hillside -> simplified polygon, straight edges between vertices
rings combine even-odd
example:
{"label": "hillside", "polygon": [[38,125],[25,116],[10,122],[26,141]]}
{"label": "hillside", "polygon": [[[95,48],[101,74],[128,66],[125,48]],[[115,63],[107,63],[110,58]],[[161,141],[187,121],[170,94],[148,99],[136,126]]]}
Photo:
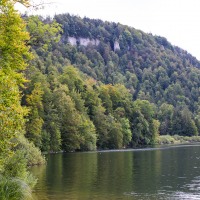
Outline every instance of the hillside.
{"label": "hillside", "polygon": [[[187,52],[170,44],[164,37],[154,36],[124,25],[85,18],[64,14],[55,16],[54,20],[35,17],[27,18],[27,28],[31,36],[30,46],[35,56],[27,73],[27,77],[31,80],[26,89],[23,104],[34,107],[26,100],[26,96],[32,95],[37,90],[39,105],[37,109],[37,113],[33,112],[34,118],[40,125],[37,135],[33,129],[33,122],[29,121],[27,132],[27,137],[33,141],[44,150],[54,150],[59,149],[61,144],[65,150],[90,149],[101,148],[118,148],[135,145],[152,143],[160,130],[160,134],[175,134],[192,136],[198,134],[200,130],[199,102],[200,70],[200,62]],[[53,148],[55,142],[57,147]]]}
{"label": "hillside", "polygon": [[[185,51],[177,47],[171,45],[166,39],[159,36],[153,36],[130,27],[119,24],[107,22],[103,22],[100,20],[93,20],[86,18],[82,19],[76,16],[64,15],[58,15],[55,18],[58,23],[62,24],[64,31],[62,38],[63,46],[56,48],[62,53],[62,57],[69,59],[71,63],[85,73],[97,80],[107,83],[115,84],[122,83],[129,89],[135,98],[146,99],[152,102],[160,105],[165,102],[169,103],[175,106],[179,103],[187,105],[192,111],[196,110],[195,103],[199,94],[199,70],[195,69],[200,67],[200,62]],[[77,45],[74,45],[72,38],[77,40]],[[67,49],[66,45],[71,44],[71,49]],[[92,41],[84,44],[84,39]],[[68,50],[63,54],[61,48]],[[95,39],[97,44],[94,46]],[[74,54],[72,55],[73,50]]]}

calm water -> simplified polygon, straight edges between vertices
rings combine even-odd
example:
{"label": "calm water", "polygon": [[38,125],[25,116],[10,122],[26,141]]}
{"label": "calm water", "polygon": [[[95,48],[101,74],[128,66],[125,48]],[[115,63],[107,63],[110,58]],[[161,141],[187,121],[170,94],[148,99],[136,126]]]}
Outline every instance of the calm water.
{"label": "calm water", "polygon": [[48,161],[46,166],[35,167],[31,170],[39,180],[34,192],[38,200],[102,200],[111,199],[116,200],[121,199],[144,200],[164,200],[168,199],[177,200],[188,199],[186,200],[200,199],[200,145],[185,145],[183,146],[171,147],[122,151],[116,151],[81,153],[71,153],[51,155],[47,156]]}

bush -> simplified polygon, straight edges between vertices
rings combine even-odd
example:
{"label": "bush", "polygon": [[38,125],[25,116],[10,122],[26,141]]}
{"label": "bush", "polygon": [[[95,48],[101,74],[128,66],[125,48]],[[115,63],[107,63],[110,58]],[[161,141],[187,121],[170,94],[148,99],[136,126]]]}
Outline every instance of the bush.
{"label": "bush", "polygon": [[0,199],[3,200],[27,200],[32,199],[31,194],[31,190],[29,186],[26,183],[19,179],[15,178],[6,178],[2,176],[0,176]]}
{"label": "bush", "polygon": [[31,173],[28,171],[27,170],[27,160],[25,156],[26,154],[26,152],[22,150],[17,150],[13,156],[6,162],[4,166],[4,171],[3,169],[2,174],[6,177],[11,177],[19,179],[25,181],[30,187],[34,187],[37,181],[37,179],[33,177]]}
{"label": "bush", "polygon": [[156,143],[161,144],[174,144],[175,142],[175,140],[172,136],[168,135],[161,135],[163,136],[159,136],[156,141]]}
{"label": "bush", "polygon": [[162,135],[158,137],[156,141],[156,144],[174,144],[189,143],[200,142],[200,136],[190,136],[192,137],[187,136],[173,135],[174,136],[168,135]]}
{"label": "bush", "polygon": [[20,149],[25,152],[25,156],[27,160],[27,165],[29,166],[45,164],[45,159],[43,155],[42,155],[40,150],[36,147],[35,146],[34,144],[30,142],[23,136],[22,136],[18,138],[18,146],[15,148]]}

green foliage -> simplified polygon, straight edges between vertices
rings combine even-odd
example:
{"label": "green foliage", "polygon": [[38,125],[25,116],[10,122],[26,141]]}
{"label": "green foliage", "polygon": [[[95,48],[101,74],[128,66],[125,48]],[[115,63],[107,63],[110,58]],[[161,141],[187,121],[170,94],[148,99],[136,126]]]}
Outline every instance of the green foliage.
{"label": "green foliage", "polygon": [[154,118],[153,122],[152,133],[151,143],[155,143],[156,140],[159,136],[159,132],[160,124],[159,120],[155,120]]}
{"label": "green foliage", "polygon": [[[27,153],[26,154],[25,150],[17,150],[13,156],[6,162],[4,169],[3,173],[2,171],[3,176],[8,177],[16,178],[25,182],[29,187],[33,188],[35,185],[37,181],[37,178],[36,180],[28,170],[27,172],[27,161],[28,161],[26,157]],[[29,158],[30,160],[30,157]]]}
{"label": "green foliage", "polygon": [[1,54],[0,59],[0,117],[0,170],[2,170],[5,160],[12,154],[11,150],[14,145],[14,143],[10,140],[18,136],[23,129],[24,125],[24,117],[27,113],[26,109],[25,109],[20,105],[21,95],[19,89],[24,84],[25,80],[21,71],[27,66],[26,62],[31,56],[28,51],[30,49],[25,45],[25,41],[29,39],[28,33],[24,31],[25,25],[21,18],[14,9],[11,1],[0,1],[0,24],[1,28],[0,33],[0,50]]}
{"label": "green foliage", "polygon": [[95,127],[93,123],[90,119],[87,119],[83,114],[82,117],[81,122],[79,126],[79,130],[83,136],[83,141],[80,146],[80,149],[83,150],[96,150],[96,142],[97,140]]}
{"label": "green foliage", "polygon": [[153,106],[146,100],[136,100],[133,104],[132,124],[133,136],[133,145],[142,144],[150,144],[151,141],[155,140],[155,139],[158,134],[158,130],[159,124],[158,122],[154,120],[154,113]]}
{"label": "green foliage", "polygon": [[30,49],[25,44],[25,43],[29,38],[28,32],[24,31],[25,27],[25,24],[18,14],[16,10],[15,12],[12,2],[13,1],[1,1],[0,4],[0,23],[1,27],[0,34],[0,42],[1,56],[0,60],[1,64],[1,69],[4,73],[8,74],[12,74],[13,78],[15,78],[18,84],[24,83],[23,82],[23,77],[21,73],[16,73],[20,70],[24,70],[27,65],[26,61],[31,57],[31,55],[28,50]]}
{"label": "green foliage", "polygon": [[75,105],[71,98],[67,93],[68,88],[63,86],[64,87],[61,86],[60,88],[56,89],[54,93],[55,95],[55,103],[56,107],[58,110],[61,126],[61,137],[63,142],[63,146],[62,144],[64,150],[73,151],[74,149],[78,149],[80,148],[80,144],[82,140],[82,138],[78,130],[78,128],[80,121],[80,116],[76,110],[75,107]]}
{"label": "green foliage", "polygon": [[112,116],[108,116],[108,120],[107,122],[109,125],[108,136],[109,136],[108,140],[108,144],[107,148],[116,149],[122,148],[123,146],[123,136],[121,124],[116,121]]}
{"label": "green foliage", "polygon": [[[9,178],[16,178],[23,181],[32,188],[34,187],[37,181],[32,175],[31,173],[27,171],[28,160],[28,159],[31,159],[33,157],[30,157],[31,154],[26,152],[25,153],[25,149],[21,150],[21,149],[17,150],[16,150],[14,155],[10,158],[7,161],[4,166],[4,170],[2,171],[2,175]],[[27,160],[27,157],[25,156],[29,156],[29,157]]]}
{"label": "green foliage", "polygon": [[22,151],[16,151],[14,155],[8,160],[8,163],[7,161],[4,168],[4,172],[5,176],[15,177],[19,178],[23,180],[25,180],[27,176],[27,172],[28,173],[26,169],[27,164],[26,161],[24,154],[24,152]]}
{"label": "green foliage", "polygon": [[172,130],[172,120],[174,112],[174,108],[173,106],[169,104],[163,103],[160,107],[158,113],[158,117],[161,123],[160,128],[160,134],[162,135],[167,134],[171,134]]}
{"label": "green foliage", "polygon": [[175,135],[190,136],[198,135],[198,131],[194,121],[191,116],[191,114],[187,108],[183,108],[183,110],[175,110],[173,117],[172,134]]}
{"label": "green foliage", "polygon": [[18,136],[23,130],[24,122],[24,118],[23,118],[26,113],[25,109],[21,107],[20,102],[20,98],[18,86],[17,86],[15,81],[9,75],[5,75],[0,69],[0,100],[1,98],[0,105],[0,170],[3,164],[3,160],[8,158],[11,154],[12,147],[16,144],[14,143],[10,140]]}
{"label": "green foliage", "polygon": [[51,107],[53,106],[50,103],[50,107],[47,108],[47,114],[45,118],[44,128],[42,136],[42,144],[41,149],[44,151],[51,151],[56,152],[61,150],[61,139],[60,122],[59,115],[57,109]]}
{"label": "green foliage", "polygon": [[160,136],[156,139],[155,144],[162,144],[160,145],[165,144],[183,144],[192,143],[196,143],[200,142],[200,136],[188,136],[172,135],[174,136],[167,135],[164,135]]}
{"label": "green foliage", "polygon": [[[165,38],[148,34],[130,27],[119,24],[104,22],[65,14],[55,16],[53,20],[34,16],[26,17],[27,23],[27,29],[30,33],[31,38],[30,42],[32,51],[35,57],[31,63],[31,67],[26,71],[26,75],[30,80],[24,92],[23,104],[30,107],[27,124],[26,135],[30,140],[39,142],[40,150],[49,152],[62,150],[69,151],[120,148],[154,143],[159,138],[159,134],[175,134],[192,136],[197,135],[200,128],[199,117],[199,90],[200,80],[199,61],[183,50],[170,44]],[[69,37],[74,37],[76,44],[70,44]],[[81,42],[82,38],[90,42],[86,46]]]}
{"label": "green foliage", "polygon": [[24,154],[25,159],[26,157],[26,162],[28,166],[38,165],[45,164],[45,159],[43,155],[42,155],[40,150],[39,149],[35,147],[35,145],[27,140],[24,136],[22,136],[18,138],[18,145],[14,148],[17,150],[19,150],[23,152]]}
{"label": "green foliage", "polygon": [[18,139],[23,135],[25,128],[25,116],[27,116],[28,110],[21,105],[22,96],[21,91],[24,87],[25,83],[27,82],[23,73],[27,66],[28,61],[32,58],[32,54],[30,54],[27,42],[29,39],[29,35],[25,30],[25,24],[18,12],[14,10],[14,3],[19,2],[28,5],[29,1],[26,0],[22,1],[16,1],[7,0],[3,1],[0,1],[0,54],[1,54],[0,59],[0,176],[0,199],[12,200],[31,199],[31,192],[30,187],[33,187],[36,181],[32,175],[27,170],[28,159],[24,148],[17,149],[18,144],[19,146]]}
{"label": "green foliage", "polygon": [[155,142],[155,143],[160,144],[175,144],[176,142],[176,141],[173,136],[167,135],[162,135],[158,138],[157,139]]}
{"label": "green foliage", "polygon": [[29,16],[27,20],[27,29],[30,34],[30,38],[29,42],[32,47],[35,46],[44,50],[45,51],[47,50],[50,43],[53,42],[58,42],[60,38],[60,33],[62,32],[61,27],[62,26],[55,21],[55,20],[48,23],[43,23],[41,19],[37,16]]}
{"label": "green foliage", "polygon": [[[200,72],[198,68],[200,65],[199,61],[183,50],[170,44],[165,38],[158,36],[153,36],[150,34],[146,34],[133,28],[113,23],[107,23],[100,20],[94,20],[86,18],[82,19],[76,16],[71,16],[68,14],[55,16],[56,21],[62,25],[64,31],[61,42],[58,47],[56,44],[54,51],[59,51],[62,57],[70,60],[72,64],[88,75],[107,84],[115,84],[119,83],[124,85],[129,88],[135,100],[138,99],[148,100],[152,103],[155,103],[159,106],[165,103],[173,105],[175,107],[181,104],[187,106],[192,113],[197,109],[196,103],[198,102],[199,91],[198,90]],[[95,39],[99,39],[99,45],[83,45],[71,46],[68,41],[69,36],[79,40],[80,38]],[[113,47],[116,40],[119,44],[120,49],[116,50]]]}
{"label": "green foliage", "polygon": [[26,96],[26,99],[27,105],[29,108],[28,121],[26,125],[26,137],[31,141],[38,147],[42,146],[41,145],[41,135],[43,123],[44,123],[40,113],[43,111],[42,96],[44,92],[41,90],[41,86],[40,83],[36,83],[35,85],[34,83],[34,88],[31,94]]}
{"label": "green foliage", "polygon": [[120,120],[122,128],[123,140],[123,147],[127,147],[129,144],[132,138],[132,134],[130,128],[130,123],[128,119],[127,118],[123,118]]}
{"label": "green foliage", "polygon": [[[95,128],[93,124],[90,120],[86,115],[86,113],[80,113],[76,108],[76,107],[75,103],[70,95],[70,91],[66,85],[62,85],[54,91],[55,97],[54,95],[54,100],[55,106],[58,111],[58,115],[60,120],[60,129],[63,149],[68,151],[72,151],[80,149],[87,150],[92,150],[96,149],[96,137]],[[74,85],[71,89],[73,90]],[[74,90],[73,92],[73,97],[74,95]]]}
{"label": "green foliage", "polygon": [[27,200],[32,199],[31,196],[31,190],[27,184],[19,179],[15,178],[9,178],[1,176],[0,177],[0,199],[3,200]]}

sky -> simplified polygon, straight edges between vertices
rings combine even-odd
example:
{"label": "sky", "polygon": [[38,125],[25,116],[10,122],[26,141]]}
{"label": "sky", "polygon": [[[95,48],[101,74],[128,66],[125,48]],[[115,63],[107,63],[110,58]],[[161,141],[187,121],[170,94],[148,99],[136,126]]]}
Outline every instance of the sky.
{"label": "sky", "polygon": [[[44,8],[34,12],[33,9],[29,9],[30,14],[32,12],[46,16],[51,16],[62,13],[68,13],[82,17],[87,17],[95,19],[101,19],[105,21],[120,22],[121,24],[128,25],[137,29],[139,29],[147,33],[151,33],[155,35],[166,37],[169,42],[186,50],[199,60],[200,60],[200,0],[51,0],[43,0]],[[33,0],[36,5],[40,0]]]}

